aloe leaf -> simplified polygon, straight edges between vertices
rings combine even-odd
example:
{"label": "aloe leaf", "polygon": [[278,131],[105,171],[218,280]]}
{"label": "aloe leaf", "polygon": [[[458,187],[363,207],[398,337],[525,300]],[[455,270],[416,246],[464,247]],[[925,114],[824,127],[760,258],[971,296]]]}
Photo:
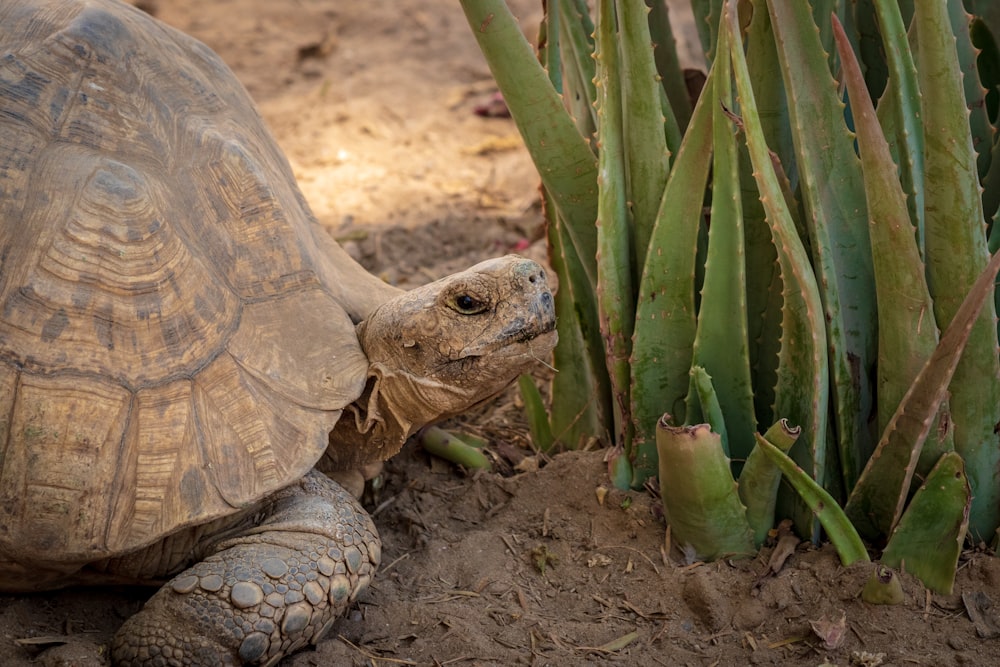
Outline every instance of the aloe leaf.
{"label": "aloe leaf", "polygon": [[961,456],[953,452],[943,455],[914,496],[894,529],[881,559],[884,564],[907,572],[917,577],[933,592],[945,595],[952,593],[957,564],[966,535],[971,498],[970,486]]}
{"label": "aloe leaf", "polygon": [[606,456],[608,469],[609,478],[614,486],[619,489],[627,489],[637,487],[636,477],[630,456],[623,446],[615,445]]}
{"label": "aloe leaf", "polygon": [[1000,245],[1000,227],[996,223],[997,217],[1000,212],[1000,136],[995,141],[992,149],[991,166],[983,180],[983,200],[984,214],[990,224],[989,230],[988,245],[990,252],[994,252]]}
{"label": "aloe leaf", "polygon": [[1000,223],[1000,211],[999,211],[993,215],[992,225],[988,240],[988,248],[991,253],[993,253],[1000,249]]}
{"label": "aloe leaf", "polygon": [[423,430],[419,437],[419,441],[424,450],[433,455],[461,466],[472,469],[483,469],[488,470],[492,468],[491,461],[481,449],[465,442],[458,436],[438,427],[432,426]]}
{"label": "aloe leaf", "polygon": [[[937,344],[938,332],[932,317],[933,304],[925,278],[924,267],[906,205],[906,197],[898,180],[887,140],[882,133],[858,63],[839,22],[834,19],[834,30],[858,135],[859,152],[865,179],[865,188],[869,204],[871,253],[874,263],[879,329],[877,375],[878,397],[878,433],[882,432]],[[870,475],[864,483],[900,490],[910,452],[902,448],[894,455],[883,453],[884,468],[878,475]],[[951,430],[943,426],[932,430],[932,442],[925,443],[916,474],[925,475],[945,451],[952,450]],[[879,529],[884,531],[891,516],[886,516]],[[873,530],[866,528],[863,533],[874,537]],[[946,401],[940,412],[947,413]]]}
{"label": "aloe leaf", "polygon": [[618,0],[612,3],[617,7],[617,20],[619,25],[620,65],[617,78],[621,82],[622,128],[624,140],[625,171],[628,200],[632,221],[636,280],[643,266],[653,227],[669,171],[669,154],[664,133],[664,123],[661,102],[662,88],[653,57],[652,40],[649,30],[648,11],[644,0]]}
{"label": "aloe leaf", "polygon": [[[996,123],[1000,122],[1000,66],[1000,33],[992,31],[983,17],[976,17],[971,26],[970,31],[974,46],[979,50],[977,65],[981,82],[987,90],[986,101],[987,115]],[[994,221],[1000,208],[1000,133],[995,132],[991,149],[991,157],[989,171],[982,177],[984,217],[990,228],[989,236],[991,253],[1000,242],[1000,231]],[[1000,11],[995,11],[997,21],[1000,21]],[[998,24],[995,29],[1000,29]]]}
{"label": "aloe leaf", "polygon": [[[751,370],[754,383],[754,402],[757,424],[773,423],[775,419],[774,410],[776,389],[778,381],[777,367],[780,359],[781,341],[781,327],[783,308],[783,286],[780,269],[765,218],[756,222],[765,225],[762,231],[757,224],[747,223],[748,240],[757,241],[747,252],[748,298],[748,334],[750,338]],[[755,262],[750,250],[758,250],[757,256],[763,255],[765,239],[769,244],[773,258],[771,263]]]}
{"label": "aloe leaf", "polygon": [[994,36],[1000,37],[1000,4],[993,0],[967,0],[966,5],[969,9],[971,13],[979,18]]}
{"label": "aloe leaf", "polygon": [[835,15],[839,8],[843,9],[841,0],[811,0],[810,3],[814,22],[818,31],[819,42],[823,51],[827,56],[829,69],[834,72],[838,70],[837,63],[838,58],[833,43],[833,38],[829,19],[831,15]]}
{"label": "aloe leaf", "polygon": [[899,577],[893,569],[881,564],[877,564],[862,589],[861,598],[869,604],[890,605],[900,604],[906,600]]}
{"label": "aloe leaf", "polygon": [[692,106],[683,72],[677,52],[675,40],[669,19],[667,0],[647,0],[651,10],[648,19],[649,29],[654,49],[653,53],[657,71],[660,77],[664,91],[668,99],[679,129],[682,133],[686,130],[692,114]]}
{"label": "aloe leaf", "polygon": [[558,0],[559,44],[563,70],[563,99],[581,134],[589,141],[595,139],[597,124],[596,111],[594,104],[596,100],[594,50],[593,36],[594,26],[587,10],[586,4],[576,0]]}
{"label": "aloe leaf", "polygon": [[460,0],[463,10],[544,185],[550,191],[553,201],[568,223],[567,228],[592,286],[596,285],[596,231],[593,224],[597,216],[597,167],[593,152],[567,112],[560,97],[503,0]]}
{"label": "aloe leaf", "polygon": [[534,445],[539,451],[548,451],[554,443],[554,439],[552,433],[547,412],[541,395],[532,377],[525,374],[518,377],[518,383],[522,399],[524,403],[524,410]]}
{"label": "aloe leaf", "polygon": [[855,34],[854,38],[863,67],[866,82],[870,95],[874,99],[878,99],[885,89],[888,76],[887,60],[879,34],[879,27],[875,4],[880,0],[858,0],[854,3],[853,14],[853,27]]}
{"label": "aloe leaf", "polygon": [[559,338],[553,354],[553,364],[558,371],[552,379],[551,395],[559,398],[551,404],[550,422],[554,438],[570,449],[581,447],[591,438],[607,438],[607,425],[610,414],[610,386],[601,343],[596,303],[575,248],[569,240],[566,225],[550,202],[547,191],[543,187],[544,208],[548,224],[549,260],[560,279],[560,285],[554,296],[554,305],[558,324]]}
{"label": "aloe leaf", "polygon": [[898,0],[898,4],[902,17],[904,25],[908,25],[912,22],[912,18],[914,13],[914,3],[918,0]]}
{"label": "aloe leaf", "polygon": [[[975,16],[970,25],[970,35],[973,45],[978,51],[976,62],[980,82],[986,90],[986,102],[987,116],[996,125],[1000,111],[1000,46],[998,42],[1000,34],[990,28],[983,16]],[[991,169],[993,164],[991,159]]]}
{"label": "aloe leaf", "polygon": [[[756,426],[750,370],[746,307],[745,253],[737,154],[734,124],[726,114],[733,107],[730,59],[717,58],[712,94],[714,98],[713,127],[714,160],[713,165],[713,191],[705,276],[693,353],[693,364],[704,368],[713,379],[713,384],[729,428],[728,454],[744,460],[753,448],[753,436]],[[720,53],[728,53],[728,34],[724,31],[719,34]]]}
{"label": "aloe leaf", "polygon": [[701,412],[713,433],[719,435],[721,448],[724,454],[729,458],[728,438],[725,419],[725,414],[719,402],[711,376],[701,366],[693,366],[690,373],[692,388],[698,402]]}
{"label": "aloe leaf", "polygon": [[[754,406],[758,424],[773,423],[777,374],[782,339],[783,286],[777,254],[761,200],[754,181],[752,163],[744,145],[740,153],[740,179],[743,186],[743,204],[746,239],[748,333],[750,345],[750,360],[754,385]],[[787,208],[801,239],[806,239],[801,223],[798,204],[779,158],[771,151],[772,162]],[[808,258],[808,246],[803,245]],[[768,123],[762,118],[765,129]]]}
{"label": "aloe leaf", "polygon": [[[768,533],[775,523],[775,510],[777,494],[781,478],[781,469],[756,445],[747,458],[738,479],[738,490],[741,501],[746,508],[747,521],[754,534],[754,544],[759,548],[767,537]],[[784,453],[788,452],[802,431],[799,427],[790,426],[783,418],[771,426],[763,437]]]}
{"label": "aloe leaf", "polygon": [[560,52],[560,33],[558,16],[559,8],[564,0],[543,0],[544,14],[539,26],[536,50],[538,59],[542,64],[556,92],[563,94],[563,83],[562,66]]}
{"label": "aloe leaf", "polygon": [[[916,2],[913,23],[918,40],[917,69],[923,98],[922,115],[926,127],[935,129],[926,136],[925,166],[926,256],[928,280],[934,298],[936,323],[942,329],[950,323],[988,259],[976,162],[961,82],[961,72],[946,6],[938,2]],[[995,482],[1000,465],[1000,446],[995,428],[1000,418],[1000,363],[996,351],[995,307],[991,302],[983,310],[969,335],[967,352],[959,362],[950,387],[955,449],[966,462],[973,495],[969,532],[978,539],[988,539],[1000,523],[1000,486]]]}
{"label": "aloe leaf", "polygon": [[[647,7],[648,20],[647,24],[653,49],[654,64],[657,80],[656,90],[660,105],[662,127],[665,137],[665,143],[668,153],[668,165],[670,156],[679,148],[683,137],[683,131],[667,93],[667,86],[678,87],[683,86],[686,95],[687,84],[686,77],[682,74],[670,74],[676,80],[672,85],[659,73],[658,69],[661,65],[656,55],[657,44],[661,37],[653,33],[654,28],[659,28],[654,24],[655,17],[651,8]],[[664,0],[643,0],[646,6],[650,1],[655,5],[657,1],[661,2]],[[672,35],[667,42],[672,46]],[[688,105],[688,115],[690,112],[690,99]],[[676,60],[676,53],[672,58]]]}
{"label": "aloe leaf", "polygon": [[695,25],[703,50],[709,62],[714,62],[715,46],[717,39],[717,33],[720,23],[721,9],[725,0],[691,0],[691,5]]}
{"label": "aloe leaf", "polygon": [[[754,399],[757,422],[763,424],[774,423],[773,407],[778,353],[780,347],[781,277],[771,233],[753,176],[753,167],[744,145],[740,148],[740,180],[743,194],[742,201],[746,248],[747,314],[750,361],[754,383]],[[763,0],[754,0],[752,18],[747,30],[746,57],[766,143],[777,161],[794,169],[795,164],[788,111],[770,19]],[[794,210],[790,200],[786,199],[790,210]]]}
{"label": "aloe leaf", "polygon": [[854,527],[832,496],[818,484],[788,456],[773,444],[759,435],[755,434],[758,446],[778,467],[785,477],[816,515],[831,542],[837,551],[843,565],[848,566],[856,561],[870,561],[864,545]]}
{"label": "aloe leaf", "polygon": [[[681,422],[685,422],[684,399],[688,392],[692,353],[697,323],[695,302],[696,268],[699,231],[703,223],[704,194],[712,156],[712,94],[704,94],[698,101],[663,194],[639,288],[631,364],[633,376],[630,395],[635,428],[636,474],[640,477],[656,475],[655,440],[656,423],[666,409]],[[713,85],[714,69],[709,72],[707,86]]]}
{"label": "aloe leaf", "polygon": [[[949,325],[942,335],[940,341],[900,403],[844,509],[862,532],[880,532],[886,535],[899,521],[919,456],[935,416],[947,394],[950,382],[954,396],[954,376],[972,332],[981,318],[977,320],[984,305],[993,292],[995,278],[1000,266],[1000,253],[996,253],[981,273]],[[894,479],[900,470],[905,473],[898,483]]]}
{"label": "aloe leaf", "polygon": [[[741,43],[736,14],[731,0],[726,6],[726,27],[729,31],[730,48],[739,102],[755,177],[773,237],[782,278],[782,337],[778,363],[774,413],[802,426],[802,435],[792,451],[792,457],[822,485],[824,475],[829,383],[826,334],[819,291],[807,254],[797,232],[768,152]],[[797,499],[785,497],[784,502],[779,498],[782,513],[791,515],[800,531],[814,540],[818,540],[818,528],[810,510]]]}
{"label": "aloe leaf", "polygon": [[634,326],[634,307],[631,256],[632,250],[626,199],[626,175],[623,132],[622,92],[618,85],[623,79],[617,44],[616,19],[613,2],[600,2],[598,7],[596,60],[597,64],[599,166],[597,234],[597,265],[598,273],[597,296],[601,336],[604,341],[608,372],[611,382],[615,450],[610,457],[611,466],[621,466],[613,460],[621,455],[630,461],[632,428],[628,395],[631,378],[629,363],[631,342]]}
{"label": "aloe leaf", "polygon": [[813,259],[826,318],[837,438],[844,486],[851,489],[872,449],[866,421],[873,405],[869,379],[875,362],[875,301],[863,177],[854,148],[854,139],[845,125],[844,110],[808,3],[768,1],[789,106],[793,135]]}
{"label": "aloe leaf", "polygon": [[775,42],[775,34],[765,0],[751,0],[753,11],[746,38],[746,60],[754,87],[755,98],[762,125],[762,130],[768,146],[785,169],[793,191],[797,187],[798,177],[795,167],[795,158],[789,107],[782,78],[780,62]]}
{"label": "aloe leaf", "polygon": [[748,556],[754,553],[753,536],[746,522],[745,511],[739,500],[736,486],[730,471],[730,461],[722,451],[720,436],[712,431],[707,424],[683,427],[671,427],[664,416],[657,425],[657,445],[659,456],[659,480],[665,516],[673,537],[680,544],[690,546],[700,559],[711,560],[726,556]]}
{"label": "aloe leaf", "polygon": [[924,219],[924,130],[921,120],[921,99],[914,60],[909,47],[904,19],[896,0],[875,0],[875,3],[888,71],[888,80],[884,94],[879,102],[877,113],[898,164],[910,219],[917,232],[919,250],[923,255]]}
{"label": "aloe leaf", "polygon": [[995,132],[987,115],[985,100],[986,91],[980,81],[977,65],[978,50],[973,45],[970,33],[971,16],[965,11],[961,0],[947,0],[947,9],[955,39],[955,47],[962,78],[961,79],[969,114],[968,119],[973,141],[973,147],[977,155],[977,173],[982,177],[988,172],[991,160],[991,151],[994,141]]}
{"label": "aloe leaf", "polygon": [[[551,407],[547,436],[540,421],[533,426],[536,437],[548,442],[557,441],[569,448],[582,447],[591,438],[607,438],[605,416],[610,414],[610,387],[599,335],[599,322],[592,281],[578,255],[565,220],[555,205],[549,192],[543,185],[542,190],[549,245],[549,259],[559,279],[560,288],[555,295],[555,309],[559,325],[560,336],[552,357],[557,371],[552,381],[552,394],[560,397]],[[548,12],[543,25],[547,30],[540,38],[540,61],[547,63],[547,72],[555,88],[560,91],[565,83],[564,97],[571,112],[583,113],[574,117],[582,134],[589,137],[594,131],[596,120],[593,115],[593,44],[585,30],[590,18],[576,0],[551,0],[547,5]],[[580,81],[582,63],[589,86]]]}
{"label": "aloe leaf", "polygon": [[458,438],[471,447],[482,450],[487,448],[489,444],[489,440],[482,436],[466,432],[445,429],[447,433]]}

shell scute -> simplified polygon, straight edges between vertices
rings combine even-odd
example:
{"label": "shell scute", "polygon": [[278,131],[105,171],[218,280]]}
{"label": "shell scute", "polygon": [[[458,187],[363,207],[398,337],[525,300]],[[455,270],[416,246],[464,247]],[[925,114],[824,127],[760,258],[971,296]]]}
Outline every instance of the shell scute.
{"label": "shell scute", "polygon": [[342,408],[361,393],[367,364],[350,319],[367,308],[376,281],[354,265],[340,267],[347,255],[316,240],[316,223],[301,197],[289,166],[241,86],[208,47],[157,23],[135,8],[99,0],[54,0],[41,9],[16,1],[0,0],[0,415],[0,580],[18,562],[80,563],[136,549],[178,529],[232,513],[303,475],[321,455]]}
{"label": "shell scute", "polygon": [[101,553],[104,548],[104,531],[110,497],[105,491],[107,480],[114,478],[131,400],[130,392],[117,385],[95,379],[84,381],[77,377],[39,377],[22,374],[15,389],[9,425],[9,436],[17,445],[5,448],[0,479],[0,543],[6,543],[8,548],[29,557],[56,552],[75,556],[84,553]]}
{"label": "shell scute", "polygon": [[[215,128],[202,132],[199,150],[209,155],[203,167],[195,168],[196,178],[201,182],[218,184],[217,188],[205,192],[207,206],[216,220],[216,230],[221,236],[240,239],[239,245],[229,246],[223,241],[214,247],[219,249],[230,248],[229,255],[217,258],[226,265],[225,275],[235,292],[245,299],[250,300],[309,287],[319,287],[319,281],[303,243],[302,230],[289,220],[287,211],[300,208],[292,194],[283,184],[285,179],[273,172],[273,166],[248,150],[254,143],[224,136]],[[268,262],[261,262],[260,257],[268,257]]]}
{"label": "shell scute", "polygon": [[21,221],[12,245],[23,243],[11,281],[0,288],[4,316],[0,324],[0,340],[7,355],[23,349],[31,354],[14,357],[13,362],[45,372],[57,368],[88,374],[109,375],[132,389],[195,371],[222,348],[220,339],[237,327],[240,301],[217,276],[217,269],[208,265],[168,220],[174,211],[159,193],[163,189],[129,165],[58,143],[36,165],[32,180],[36,185],[35,200],[17,214]]}

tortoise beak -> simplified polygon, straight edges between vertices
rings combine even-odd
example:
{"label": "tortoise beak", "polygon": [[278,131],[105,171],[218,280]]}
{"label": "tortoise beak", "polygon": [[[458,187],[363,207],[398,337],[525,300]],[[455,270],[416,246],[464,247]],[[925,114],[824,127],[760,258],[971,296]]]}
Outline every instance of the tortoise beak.
{"label": "tortoise beak", "polygon": [[554,306],[554,298],[551,292],[547,290],[539,296],[537,309],[535,313],[543,328],[543,332],[553,331],[556,327],[556,318]]}
{"label": "tortoise beak", "polygon": [[526,342],[543,335],[554,331],[556,327],[556,321],[552,294],[546,291],[537,298],[533,304],[528,317],[514,319],[504,328],[498,337],[498,343],[519,342]]}

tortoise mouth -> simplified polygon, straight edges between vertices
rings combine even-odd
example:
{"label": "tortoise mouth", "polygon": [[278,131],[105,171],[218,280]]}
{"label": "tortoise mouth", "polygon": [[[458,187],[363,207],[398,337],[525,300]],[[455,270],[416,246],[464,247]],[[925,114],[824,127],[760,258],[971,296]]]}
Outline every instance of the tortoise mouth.
{"label": "tortoise mouth", "polygon": [[475,393],[483,394],[482,400],[496,394],[519,375],[539,366],[551,366],[550,355],[558,339],[557,331],[553,328],[546,331],[511,336],[474,349],[463,351],[461,355],[442,364],[431,375],[441,381],[462,384]]}
{"label": "tortoise mouth", "polygon": [[[554,334],[556,329],[556,319],[552,294],[546,290],[535,298],[529,308],[520,316],[512,317],[501,330],[496,333],[490,341],[478,346],[471,346],[460,353],[459,358],[502,354],[503,350],[510,348],[515,349],[524,344],[530,344],[538,340],[537,348],[538,354],[547,354],[554,346],[557,338]],[[511,356],[517,356],[515,351]]]}
{"label": "tortoise mouth", "polygon": [[481,357],[492,357],[496,356],[511,357],[518,356],[526,351],[544,355],[551,351],[558,339],[554,318],[550,321],[545,320],[529,323],[519,320],[513,322],[496,336],[491,342],[463,349],[454,360],[458,361]]}

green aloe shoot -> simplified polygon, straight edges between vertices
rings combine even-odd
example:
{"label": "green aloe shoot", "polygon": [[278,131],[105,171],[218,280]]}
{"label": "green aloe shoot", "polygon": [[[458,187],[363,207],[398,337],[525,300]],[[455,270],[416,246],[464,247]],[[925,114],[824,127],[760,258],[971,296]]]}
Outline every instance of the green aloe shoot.
{"label": "green aloe shoot", "polygon": [[698,559],[712,560],[726,556],[747,556],[755,551],[752,532],[746,521],[746,514],[730,471],[730,460],[722,450],[721,437],[706,424],[678,427],[670,425],[665,414],[657,426],[657,445],[659,456],[659,480],[665,515],[673,537],[680,544],[692,550]]}
{"label": "green aloe shoot", "polygon": [[518,383],[522,397],[525,403],[525,411],[528,421],[533,443],[540,451],[548,451],[552,447],[554,440],[542,397],[531,375],[521,375],[518,379]]}
{"label": "green aloe shoot", "polygon": [[421,432],[419,439],[420,443],[424,450],[433,455],[469,469],[483,469],[488,470],[492,468],[492,464],[489,458],[482,449],[471,444],[459,435],[450,432],[438,427],[429,427]]}
{"label": "green aloe shoot", "polygon": [[870,576],[863,587],[861,595],[863,600],[869,604],[890,605],[900,604],[905,601],[905,597],[898,574],[893,569],[879,563],[874,567]]}
{"label": "green aloe shoot", "polygon": [[[759,447],[755,447],[747,458],[738,479],[739,496],[747,511],[747,520],[754,534],[755,545],[759,547],[763,544],[769,532],[775,524],[775,513],[777,494],[781,478],[781,468]],[[798,427],[789,425],[787,421],[783,419],[771,426],[762,438],[786,454],[795,443],[802,430]]]}
{"label": "green aloe shoot", "polygon": [[834,498],[818,484],[789,457],[774,445],[758,435],[757,444],[781,471],[819,520],[837,551],[842,563],[846,566],[858,561],[870,561],[866,548],[857,532]]}

